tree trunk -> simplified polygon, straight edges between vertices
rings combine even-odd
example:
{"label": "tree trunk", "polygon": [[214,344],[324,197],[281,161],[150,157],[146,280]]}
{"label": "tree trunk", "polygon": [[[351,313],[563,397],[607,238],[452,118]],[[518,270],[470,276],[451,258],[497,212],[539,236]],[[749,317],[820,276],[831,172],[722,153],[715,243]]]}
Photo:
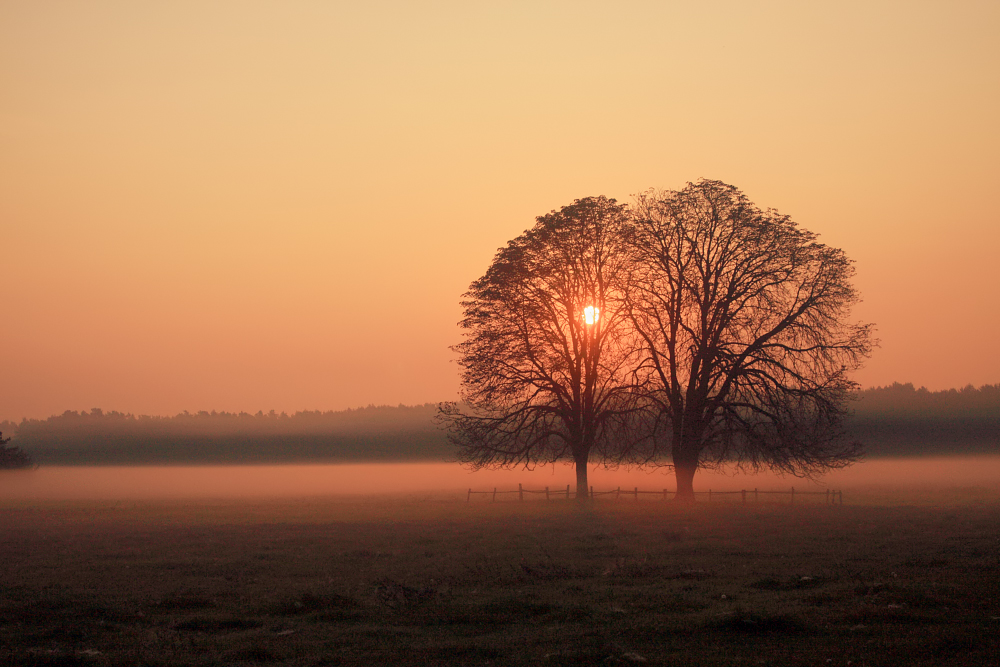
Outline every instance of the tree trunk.
{"label": "tree trunk", "polygon": [[[693,486],[693,479],[698,466],[700,450],[700,429],[691,427],[698,423],[689,416],[681,415],[674,432],[671,453],[675,471],[676,487],[675,501],[687,503],[694,502],[695,498]],[[682,427],[686,420],[688,427],[687,431]]]}
{"label": "tree trunk", "polygon": [[580,502],[585,502],[590,499],[588,481],[588,463],[587,458],[576,458],[576,500]]}
{"label": "tree trunk", "polygon": [[679,460],[675,458],[674,464],[676,480],[676,490],[675,500],[682,502],[693,502],[695,499],[693,485],[693,478],[697,468],[697,461]]}

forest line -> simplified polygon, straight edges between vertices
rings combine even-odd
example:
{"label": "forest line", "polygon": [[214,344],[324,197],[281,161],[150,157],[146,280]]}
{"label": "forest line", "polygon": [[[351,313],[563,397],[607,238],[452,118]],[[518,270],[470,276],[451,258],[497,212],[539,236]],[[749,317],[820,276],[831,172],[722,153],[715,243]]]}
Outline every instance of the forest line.
{"label": "forest line", "polygon": [[[262,412],[185,412],[172,416],[152,416],[100,410],[70,411],[44,419],[0,422],[0,431],[40,464],[259,463],[325,461],[455,460],[455,451],[435,422],[437,403],[410,406],[373,406],[337,411]],[[851,414],[845,423],[850,436],[860,441],[869,457],[926,455],[1000,453],[1000,384],[935,391],[915,387],[910,383],[858,390],[849,406]]]}

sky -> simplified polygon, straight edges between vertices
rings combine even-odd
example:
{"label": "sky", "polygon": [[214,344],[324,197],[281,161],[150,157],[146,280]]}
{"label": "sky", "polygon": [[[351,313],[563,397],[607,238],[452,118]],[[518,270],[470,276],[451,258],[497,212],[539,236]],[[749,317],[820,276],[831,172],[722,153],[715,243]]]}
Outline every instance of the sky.
{"label": "sky", "polygon": [[449,347],[459,341],[460,296],[488,267],[497,249],[534,224],[534,218],[584,197],[604,194],[624,202],[647,188],[677,189],[704,176],[736,185],[761,208],[776,208],[855,260],[862,301],[852,318],[876,324],[881,346],[854,379],[866,387],[900,381],[936,389],[1000,382],[1000,196],[1000,4],[993,2],[434,2],[0,2],[0,421],[92,408],[167,415],[186,410],[336,410],[373,404],[412,404],[456,398],[459,372]]}

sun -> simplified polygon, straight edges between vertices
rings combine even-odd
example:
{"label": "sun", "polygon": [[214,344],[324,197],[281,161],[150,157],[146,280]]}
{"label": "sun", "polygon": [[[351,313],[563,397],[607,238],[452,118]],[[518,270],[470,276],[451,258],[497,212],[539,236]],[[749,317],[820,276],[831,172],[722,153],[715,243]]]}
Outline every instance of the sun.
{"label": "sun", "polygon": [[600,309],[594,306],[588,306],[584,308],[584,318],[586,324],[591,325],[595,324],[599,320],[600,314]]}

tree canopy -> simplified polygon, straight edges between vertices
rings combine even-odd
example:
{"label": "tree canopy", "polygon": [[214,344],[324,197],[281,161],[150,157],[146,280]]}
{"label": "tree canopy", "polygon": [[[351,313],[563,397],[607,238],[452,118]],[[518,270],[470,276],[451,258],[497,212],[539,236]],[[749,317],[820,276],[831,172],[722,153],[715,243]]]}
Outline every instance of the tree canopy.
{"label": "tree canopy", "polygon": [[635,406],[630,376],[637,362],[634,337],[629,334],[623,289],[627,279],[627,257],[621,246],[627,210],[612,199],[594,196],[538,218],[536,225],[500,250],[484,276],[473,283],[463,299],[465,340],[455,347],[462,370],[462,403],[441,404],[441,418],[450,428],[450,439],[458,446],[462,460],[474,467],[529,465],[570,458],[577,463],[577,498],[588,497],[587,464],[592,459],[617,462],[635,455],[622,423]]}
{"label": "tree canopy", "polygon": [[871,325],[849,323],[850,308],[860,299],[852,285],[853,265],[842,251],[819,243],[816,235],[799,228],[789,217],[755,207],[736,187],[704,179],[679,191],[647,191],[628,208],[603,197],[587,198],[537,219],[537,224],[499,251],[485,275],[474,283],[463,299],[465,340],[455,347],[462,370],[462,403],[442,404],[440,414],[463,461],[474,467],[528,465],[572,457],[577,466],[578,498],[586,495],[586,462],[658,464],[666,457],[676,471],[678,498],[693,498],[693,476],[698,467],[731,463],[742,468],[768,467],[802,476],[857,461],[861,447],[845,437],[842,426],[848,394],[857,387],[848,377],[872,351]]}
{"label": "tree canopy", "polygon": [[634,273],[627,294],[631,322],[644,344],[644,394],[657,414],[677,476],[678,496],[693,494],[692,480],[696,467],[724,463],[755,469],[766,467],[793,474],[806,475],[855,462],[861,453],[859,445],[846,439],[842,427],[848,393],[857,387],[848,377],[872,351],[871,325],[848,323],[850,309],[860,298],[850,282],[855,270],[843,251],[818,243],[816,235],[799,228],[789,217],[755,207],[735,186],[704,180],[678,191],[648,192],[639,196],[633,209],[628,245]]}

